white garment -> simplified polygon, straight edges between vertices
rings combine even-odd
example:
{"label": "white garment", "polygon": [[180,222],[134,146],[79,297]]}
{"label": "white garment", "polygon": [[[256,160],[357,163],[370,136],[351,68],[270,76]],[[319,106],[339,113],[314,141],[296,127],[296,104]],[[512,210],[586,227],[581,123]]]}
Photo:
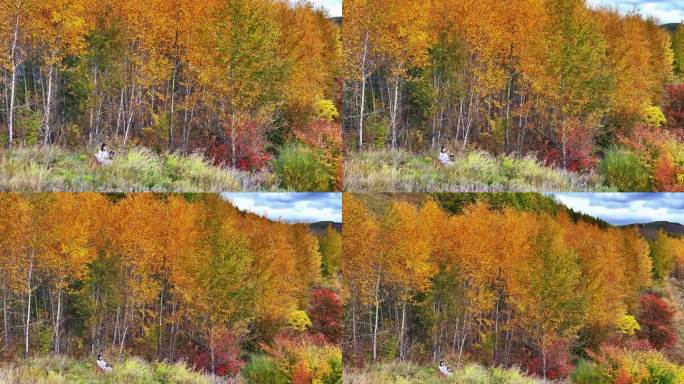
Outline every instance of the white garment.
{"label": "white garment", "polygon": [[438,158],[440,162],[444,165],[452,165],[453,163],[453,162],[450,158],[449,154],[445,152],[440,152]]}
{"label": "white garment", "polygon": [[452,375],[452,372],[450,371],[448,366],[441,364],[440,363],[439,368],[440,372],[445,376],[447,376],[447,377]]}
{"label": "white garment", "polygon": [[99,164],[104,165],[111,165],[112,163],[112,159],[111,152],[107,150],[101,150],[97,152],[95,156]]}
{"label": "white garment", "polygon": [[113,368],[102,359],[100,358],[96,360],[99,368],[106,372],[111,372]]}

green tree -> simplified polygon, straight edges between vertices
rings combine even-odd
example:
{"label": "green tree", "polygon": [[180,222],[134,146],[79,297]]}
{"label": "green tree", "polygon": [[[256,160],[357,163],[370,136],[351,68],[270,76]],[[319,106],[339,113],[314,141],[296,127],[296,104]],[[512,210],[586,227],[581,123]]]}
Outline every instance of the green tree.
{"label": "green tree", "polygon": [[341,269],[342,243],[342,235],[329,224],[319,242],[323,275],[328,278],[334,278]]}
{"label": "green tree", "polygon": [[652,267],[653,279],[661,282],[669,276],[674,269],[675,264],[674,251],[672,240],[664,231],[663,229],[660,229],[657,234],[655,239],[651,242],[650,255],[652,262]]}

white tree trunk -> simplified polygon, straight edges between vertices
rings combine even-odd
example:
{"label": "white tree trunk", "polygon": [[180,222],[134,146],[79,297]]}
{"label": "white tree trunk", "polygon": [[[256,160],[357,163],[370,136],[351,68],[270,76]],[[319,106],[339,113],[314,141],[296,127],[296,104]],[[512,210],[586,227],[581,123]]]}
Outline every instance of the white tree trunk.
{"label": "white tree trunk", "polygon": [[50,136],[50,120],[51,108],[52,94],[53,74],[53,70],[54,66],[50,64],[48,74],[48,85],[46,102],[44,114],[45,114],[44,119],[44,145],[49,144]]}
{"label": "white tree trunk", "polygon": [[366,64],[369,36],[367,31],[364,44],[364,52],[362,58],[361,73],[362,71],[362,85],[360,106],[359,125],[359,150],[363,149],[363,129],[364,117],[366,80]]}
{"label": "white tree trunk", "polygon": [[31,295],[32,289],[31,284],[33,268],[34,256],[34,251],[31,251],[29,258],[29,266],[27,282],[27,297],[28,295],[27,304],[27,308],[25,326],[25,343],[24,358],[28,359],[29,355],[29,335],[30,325],[31,303]]}
{"label": "white tree trunk", "polygon": [[390,113],[391,123],[391,131],[392,136],[391,141],[391,147],[393,150],[396,149],[397,135],[397,110],[398,106],[399,84],[399,76],[397,75],[394,86],[394,91],[393,100]]}
{"label": "white tree trunk", "polygon": [[61,289],[58,289],[57,298],[57,309],[56,318],[54,324],[54,352],[59,355],[60,352],[60,332],[61,310],[61,298],[62,294]]}
{"label": "white tree trunk", "polygon": [[378,320],[379,313],[380,297],[380,292],[379,292],[381,272],[379,270],[378,273],[375,292],[376,296],[375,301],[375,314],[374,321],[372,353],[374,364],[377,360],[377,340],[378,326],[379,318]]}
{"label": "white tree trunk", "polygon": [[12,148],[13,136],[14,108],[15,101],[16,87],[16,71],[17,67],[16,58],[16,50],[18,38],[19,20],[19,12],[17,9],[17,15],[16,15],[11,53],[11,71],[10,94],[10,102],[8,114],[8,148]]}

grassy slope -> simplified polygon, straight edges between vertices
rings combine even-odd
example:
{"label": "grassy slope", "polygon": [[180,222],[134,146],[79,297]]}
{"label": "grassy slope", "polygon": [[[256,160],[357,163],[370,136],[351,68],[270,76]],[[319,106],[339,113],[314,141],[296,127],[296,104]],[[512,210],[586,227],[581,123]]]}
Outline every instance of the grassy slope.
{"label": "grassy slope", "polygon": [[454,370],[453,376],[447,379],[439,374],[436,366],[427,367],[415,365],[410,363],[393,363],[378,365],[365,370],[354,369],[345,371],[343,380],[345,384],[401,384],[410,383],[433,384],[504,384],[541,384],[543,381],[525,376],[515,369],[489,369],[475,364],[471,364],[459,369]]}
{"label": "grassy slope", "polygon": [[498,192],[505,191],[516,192],[579,191],[592,191],[602,188],[597,176],[583,176],[562,170],[542,166],[532,157],[519,158],[505,157],[494,157],[483,151],[474,151],[457,155],[452,166],[444,167],[436,165],[435,156],[429,155],[416,155],[403,151],[376,150],[357,153],[348,153],[345,161],[344,174],[345,190],[353,192],[426,192],[431,191],[454,192]]}
{"label": "grassy slope", "polygon": [[173,384],[218,384],[224,382],[220,379],[194,372],[189,369],[182,363],[171,364],[157,363],[150,364],[137,358],[130,358],[120,362],[114,362],[115,369],[110,373],[104,373],[96,370],[94,360],[84,361],[79,361],[64,357],[44,357],[42,358],[33,358],[19,364],[6,364],[0,363],[0,383],[11,384],[55,384],[78,383],[117,384],[121,383],[134,384],[162,383]]}
{"label": "grassy slope", "polygon": [[25,147],[6,151],[0,150],[0,191],[32,192],[37,191],[87,191],[110,192],[138,192],[143,191],[166,192],[210,192],[264,190],[274,190],[277,183],[272,175],[264,173],[253,173],[222,169],[210,165],[199,155],[183,156],[172,154],[158,155],[144,148],[133,148],[117,155],[112,165],[103,167],[95,165],[93,151],[73,152],[57,147]]}

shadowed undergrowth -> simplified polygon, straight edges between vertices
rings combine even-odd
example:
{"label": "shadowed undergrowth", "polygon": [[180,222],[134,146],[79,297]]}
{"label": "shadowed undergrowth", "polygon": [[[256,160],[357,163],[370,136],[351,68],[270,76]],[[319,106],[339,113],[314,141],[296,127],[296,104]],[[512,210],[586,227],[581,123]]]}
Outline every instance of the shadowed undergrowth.
{"label": "shadowed undergrowth", "polygon": [[432,155],[417,155],[401,150],[375,150],[358,153],[348,153],[345,160],[344,175],[345,190],[352,192],[426,192],[431,191],[454,192],[497,192],[508,191],[513,192],[582,191],[591,191],[605,189],[601,185],[599,176],[595,174],[580,175],[572,172],[543,166],[532,156],[517,158],[505,156],[495,157],[483,151],[473,151],[456,155],[453,165],[447,167],[436,165],[436,157]]}

